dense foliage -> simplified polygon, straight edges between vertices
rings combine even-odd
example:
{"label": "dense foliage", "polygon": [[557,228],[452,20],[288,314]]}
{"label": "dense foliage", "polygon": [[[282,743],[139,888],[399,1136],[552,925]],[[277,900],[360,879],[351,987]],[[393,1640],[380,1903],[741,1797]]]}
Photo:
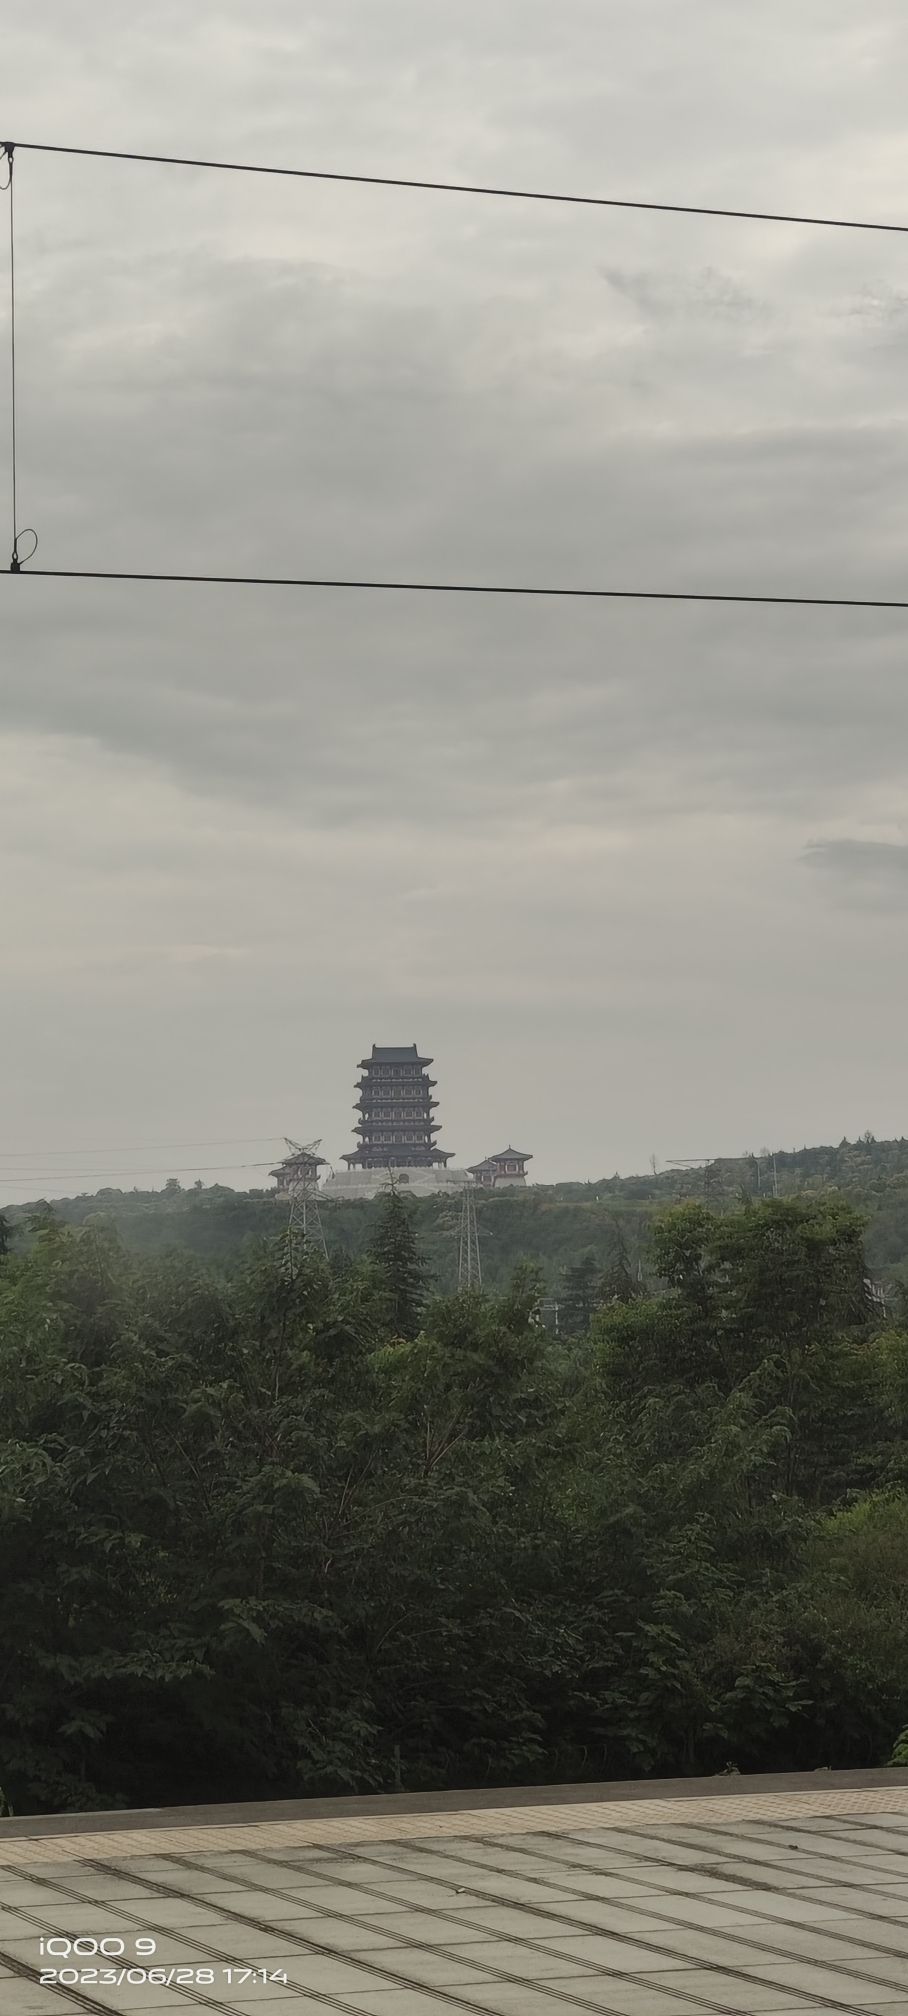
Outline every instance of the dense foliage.
{"label": "dense foliage", "polygon": [[394,1789],[886,1763],[908,1722],[908,1333],[882,1323],[865,1294],[861,1222],[841,1200],[825,1198],[672,1207],[657,1221],[644,1280],[620,1243],[606,1257],[606,1280],[583,1262],[559,1337],[540,1323],[540,1276],[524,1268],[500,1294],[435,1295],[413,1233],[420,1220],[399,1198],[371,1218],[368,1249],[287,1269],[280,1239],[259,1240],[228,1274],[187,1253],[135,1254],[100,1220],[68,1228],[47,1211],[0,1255],[0,1787],[16,1812]]}
{"label": "dense foliage", "polygon": [[[839,1195],[860,1211],[865,1221],[865,1252],[870,1273],[884,1286],[892,1310],[908,1312],[908,1139],[877,1141],[869,1133],[856,1142],[724,1159],[698,1167],[677,1167],[638,1175],[481,1193],[476,1197],[484,1281],[498,1292],[505,1289],[516,1267],[527,1262],[541,1270],[550,1304],[574,1300],[573,1269],[585,1269],[598,1279],[616,1265],[656,1286],[651,1266],[650,1233],[657,1213],[682,1201],[702,1202],[714,1209],[733,1210],[774,1197]],[[110,1189],[54,1202],[60,1222],[81,1226],[103,1215],[131,1250],[152,1255],[180,1247],[210,1262],[230,1266],[257,1240],[274,1236],[285,1220],[287,1204],[272,1191],[237,1192],[222,1185],[182,1187],[175,1176],[157,1191]],[[461,1210],[457,1199],[441,1196],[412,1202],[421,1248],[442,1288],[455,1286]],[[372,1242],[382,1203],[344,1200],[322,1206],[330,1251],[360,1259]],[[4,1206],[21,1248],[36,1206]],[[568,1331],[575,1327],[576,1314],[565,1309]]]}

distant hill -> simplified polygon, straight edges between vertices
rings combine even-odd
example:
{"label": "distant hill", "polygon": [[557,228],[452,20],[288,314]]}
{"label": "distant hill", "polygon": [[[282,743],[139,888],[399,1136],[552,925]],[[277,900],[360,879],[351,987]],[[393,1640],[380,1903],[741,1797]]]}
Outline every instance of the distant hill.
{"label": "distant hill", "polygon": [[[719,1209],[739,1204],[744,1197],[830,1192],[845,1198],[867,1216],[866,1249],[869,1269],[890,1293],[908,1285],[908,1139],[880,1141],[865,1134],[859,1141],[721,1159],[708,1166],[623,1177],[617,1174],[594,1182],[531,1186],[526,1190],[479,1193],[476,1200],[484,1281],[493,1288],[503,1285],[520,1260],[541,1265],[549,1290],[555,1291],[564,1269],[588,1258],[608,1267],[621,1243],[633,1267],[647,1271],[647,1233],[654,1212],[678,1201],[696,1199]],[[237,1192],[218,1186],[183,1190],[173,1178],[163,1190],[150,1192],[109,1190],[53,1202],[53,1212],[63,1222],[78,1224],[99,1215],[114,1224],[130,1249],[151,1253],[180,1246],[213,1263],[227,1266],[250,1241],[275,1235],[286,1223],[287,1204],[268,1191]],[[455,1197],[414,1200],[421,1242],[441,1288],[453,1286],[456,1276],[460,1206]],[[328,1247],[356,1256],[369,1243],[378,1206],[374,1203],[346,1201],[322,1207]],[[5,1207],[7,1222],[23,1236],[33,1205]]]}

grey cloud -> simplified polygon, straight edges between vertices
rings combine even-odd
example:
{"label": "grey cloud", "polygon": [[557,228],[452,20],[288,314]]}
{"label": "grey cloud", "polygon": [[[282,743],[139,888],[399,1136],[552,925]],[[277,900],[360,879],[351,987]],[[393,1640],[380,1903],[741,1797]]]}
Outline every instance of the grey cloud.
{"label": "grey cloud", "polygon": [[[860,592],[887,592],[885,520],[904,484],[904,450],[889,428],[838,420],[703,430],[705,411],[666,432],[623,394],[620,362],[573,367],[566,353],[553,377],[545,335],[521,358],[509,386],[498,383],[496,348],[461,299],[450,316],[408,294],[390,303],[378,287],[321,268],[209,258],[203,267],[163,261],[139,277],[128,264],[108,305],[113,338],[99,339],[89,294],[48,341],[48,375],[56,388],[37,470],[48,486],[42,553],[128,565],[493,578],[824,593],[833,577]],[[303,786],[342,817],[368,816],[409,776],[413,813],[456,807],[465,786],[495,794],[538,786],[551,762],[573,765],[580,794],[597,779],[617,790],[638,746],[669,747],[699,789],[704,766],[748,792],[812,791],[814,774],[861,770],[867,679],[883,707],[900,708],[901,676],[891,623],[867,616],[850,627],[813,616],[595,610],[396,600],[280,599],[85,588],[102,628],[90,661],[72,678],[79,633],[57,625],[50,659],[12,684],[14,718],[94,735],[110,746],[153,753],[197,783],[229,777],[244,794]],[[582,729],[551,715],[546,738],[534,737],[527,699],[584,671],[592,690]],[[34,602],[13,612],[21,636],[33,635]],[[43,424],[36,371],[32,432]],[[484,777],[480,745],[497,759]],[[157,319],[142,336],[149,301]]]}
{"label": "grey cloud", "polygon": [[848,313],[854,318],[891,327],[894,332],[902,330],[908,321],[908,293],[886,282],[881,282],[875,286],[871,282],[866,285],[849,305]]}
{"label": "grey cloud", "polygon": [[[5,917],[14,1043],[28,1093],[11,1092],[9,1139],[52,1138],[124,1103],[136,1138],[189,1129],[251,1132],[294,1108],[343,1146],[350,1057],[402,1024],[443,1056],[444,1117],[459,1146],[531,1121],[539,1176],[636,1163],[714,1128],[713,1148],[888,1127],[901,1064],[903,971],[887,915],[903,885],[893,857],[812,855],[826,883],[790,872],[814,833],[889,829],[905,804],[905,618],[869,613],[176,590],[30,582],[3,588],[3,762],[27,778],[2,825],[14,869]],[[900,595],[903,569],[902,254],[897,242],[784,230],[22,158],[19,163],[20,489],[46,564]],[[905,23],[893,0],[775,0],[748,15],[717,0],[585,0],[316,4],[91,0],[71,26],[40,3],[6,38],[13,129],[114,145],[749,206],[901,214]],[[854,1000],[834,1007],[845,942],[879,979],[878,1083],[849,1077]],[[55,1009],[55,960],[72,1006],[63,1049]],[[770,1012],[778,984],[787,998],[784,1043]],[[846,911],[827,899],[845,886],[868,893]]]}
{"label": "grey cloud", "polygon": [[908,842],[888,842],[852,839],[813,841],[804,852],[807,864],[817,870],[843,901],[860,904],[870,902],[885,910],[903,911],[908,894]]}
{"label": "grey cloud", "polygon": [[693,274],[659,271],[629,271],[605,267],[601,274],[611,288],[647,316],[656,319],[683,317],[701,324],[714,317],[742,322],[763,321],[768,309],[732,275],[708,268]]}

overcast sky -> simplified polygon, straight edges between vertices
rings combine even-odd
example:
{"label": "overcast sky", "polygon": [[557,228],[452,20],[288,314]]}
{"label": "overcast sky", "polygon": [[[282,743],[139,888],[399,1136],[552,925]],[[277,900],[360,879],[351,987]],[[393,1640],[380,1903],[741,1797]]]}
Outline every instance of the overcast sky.
{"label": "overcast sky", "polygon": [[[443,1145],[464,1163],[515,1141],[540,1182],[634,1170],[672,1158],[907,1132],[908,614],[577,603],[10,580],[0,584],[3,1102],[0,1189],[8,1201],[123,1182],[263,1181],[282,1135],[322,1139],[333,1162],[352,1144],[355,1065],[373,1043],[417,1043],[436,1058]],[[16,164],[21,522],[38,526],[43,565],[357,576],[908,596],[908,239],[892,236],[588,210],[22,155]],[[699,0],[216,0],[35,0],[5,24],[1,125],[12,137],[710,204],[908,220],[907,24],[900,0],[767,0],[757,9]]]}

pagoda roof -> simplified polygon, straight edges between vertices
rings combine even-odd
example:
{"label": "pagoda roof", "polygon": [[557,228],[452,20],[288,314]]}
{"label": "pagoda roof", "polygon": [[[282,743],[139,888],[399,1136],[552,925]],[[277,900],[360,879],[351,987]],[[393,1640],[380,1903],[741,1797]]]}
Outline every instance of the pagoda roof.
{"label": "pagoda roof", "polygon": [[371,1057],[360,1060],[360,1068],[367,1070],[372,1063],[396,1064],[406,1064],[431,1065],[432,1058],[420,1055],[414,1042],[411,1046],[397,1047],[386,1047],[373,1045]]}
{"label": "pagoda roof", "polygon": [[[353,1151],[344,1154],[342,1159],[350,1165],[368,1162],[370,1166],[383,1167],[424,1167],[434,1163],[445,1163],[453,1158],[453,1151],[443,1151],[433,1146],[395,1142],[368,1145],[364,1144]],[[404,1151],[408,1151],[406,1161],[401,1159]],[[381,1161],[376,1160],[380,1156],[386,1157]]]}
{"label": "pagoda roof", "polygon": [[[407,1138],[405,1128],[407,1123],[388,1123],[385,1127],[380,1121],[364,1120],[355,1123],[352,1131],[356,1134],[366,1134],[371,1135],[380,1130],[384,1136],[389,1136],[396,1142],[405,1143]],[[441,1132],[440,1123],[424,1122],[418,1129],[419,1134],[437,1134]],[[411,1123],[412,1127],[416,1127],[417,1123]]]}
{"label": "pagoda roof", "polygon": [[520,1151],[509,1147],[504,1150],[486,1157],[478,1164],[470,1166],[470,1173],[488,1168],[500,1162],[510,1159],[521,1161],[527,1161],[534,1158],[528,1151]]}

